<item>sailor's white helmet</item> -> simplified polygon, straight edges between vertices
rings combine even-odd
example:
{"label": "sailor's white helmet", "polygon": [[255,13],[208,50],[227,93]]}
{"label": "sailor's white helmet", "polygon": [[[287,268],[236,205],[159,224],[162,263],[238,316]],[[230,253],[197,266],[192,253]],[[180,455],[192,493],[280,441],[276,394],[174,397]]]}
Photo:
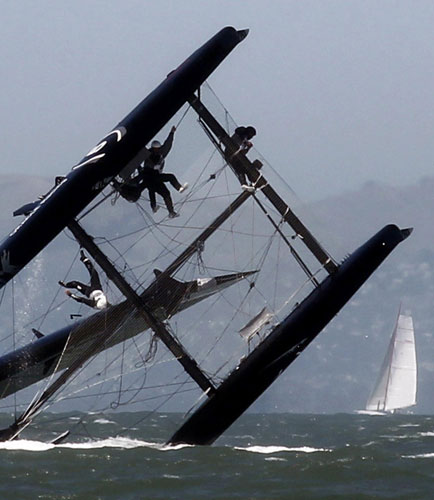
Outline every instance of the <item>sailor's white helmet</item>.
{"label": "sailor's white helmet", "polygon": [[153,140],[151,144],[152,149],[153,148],[157,148],[161,147],[161,143],[157,140]]}

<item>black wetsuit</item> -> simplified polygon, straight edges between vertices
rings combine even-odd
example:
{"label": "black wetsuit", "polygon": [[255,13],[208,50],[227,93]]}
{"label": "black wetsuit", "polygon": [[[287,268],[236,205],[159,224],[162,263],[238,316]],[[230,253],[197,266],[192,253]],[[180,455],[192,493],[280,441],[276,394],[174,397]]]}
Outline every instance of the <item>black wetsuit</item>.
{"label": "black wetsuit", "polygon": [[142,160],[145,166],[136,168],[139,172],[137,176],[121,185],[115,184],[120,193],[129,201],[137,201],[144,189],[148,189],[151,207],[155,211],[157,207],[156,202],[156,193],[162,197],[170,214],[175,214],[173,204],[170,193],[164,183],[169,182],[178,192],[182,187],[178,180],[174,174],[166,174],[162,172],[164,167],[166,157],[170,151],[173,143],[174,131],[171,131],[163,144],[158,148],[144,148],[138,161]]}
{"label": "black wetsuit", "polygon": [[254,136],[251,131],[255,130],[251,127],[247,127],[241,126],[236,128],[231,138],[237,149],[227,148],[225,152],[226,159],[232,166],[241,184],[246,185],[247,181],[246,173],[244,165],[240,157],[246,155],[251,147],[250,139]]}
{"label": "black wetsuit", "polygon": [[90,284],[88,285],[76,280],[70,281],[66,283],[59,282],[60,285],[66,288],[72,288],[77,290],[86,297],[81,297],[74,294],[70,294],[71,297],[78,302],[83,303],[91,307],[99,309],[104,309],[107,305],[107,301],[105,295],[102,290],[102,286],[98,274],[90,260],[82,253],[80,261],[81,260],[88,270],[90,277]]}

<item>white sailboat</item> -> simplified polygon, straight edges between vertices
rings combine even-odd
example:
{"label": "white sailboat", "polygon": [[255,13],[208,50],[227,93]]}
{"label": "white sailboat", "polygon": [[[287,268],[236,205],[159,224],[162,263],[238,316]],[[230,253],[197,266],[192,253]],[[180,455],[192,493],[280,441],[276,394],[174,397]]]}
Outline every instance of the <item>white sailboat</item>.
{"label": "white sailboat", "polygon": [[372,413],[379,414],[392,413],[399,409],[407,408],[416,404],[417,380],[417,369],[415,343],[413,321],[411,316],[399,313],[395,327],[389,345],[377,382],[371,395],[368,400],[364,413]]}

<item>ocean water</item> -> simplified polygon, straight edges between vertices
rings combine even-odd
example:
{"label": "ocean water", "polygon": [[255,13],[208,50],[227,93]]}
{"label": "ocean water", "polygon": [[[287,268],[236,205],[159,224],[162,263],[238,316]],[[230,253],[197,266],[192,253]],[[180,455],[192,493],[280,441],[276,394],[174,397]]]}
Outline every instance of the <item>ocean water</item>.
{"label": "ocean water", "polygon": [[[45,415],[37,421],[54,433],[70,428],[72,433],[61,445],[53,445],[38,436],[38,430],[30,430],[26,438],[7,443],[0,443],[0,499],[258,499],[434,499],[434,417],[414,415],[373,416],[341,414],[331,415],[300,415],[296,414],[246,415],[235,424],[212,446],[184,446],[168,447],[164,443],[179,423],[180,415],[164,414],[125,413],[109,415],[63,415],[61,420],[57,415]],[[2,415],[0,424],[10,421],[10,416]]]}

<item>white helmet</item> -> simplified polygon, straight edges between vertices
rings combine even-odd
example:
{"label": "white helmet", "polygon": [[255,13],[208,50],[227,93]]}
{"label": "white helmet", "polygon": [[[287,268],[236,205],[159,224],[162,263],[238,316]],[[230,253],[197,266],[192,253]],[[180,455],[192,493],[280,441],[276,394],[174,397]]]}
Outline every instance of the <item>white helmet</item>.
{"label": "white helmet", "polygon": [[153,140],[151,144],[151,148],[157,148],[161,147],[161,143],[157,140]]}

